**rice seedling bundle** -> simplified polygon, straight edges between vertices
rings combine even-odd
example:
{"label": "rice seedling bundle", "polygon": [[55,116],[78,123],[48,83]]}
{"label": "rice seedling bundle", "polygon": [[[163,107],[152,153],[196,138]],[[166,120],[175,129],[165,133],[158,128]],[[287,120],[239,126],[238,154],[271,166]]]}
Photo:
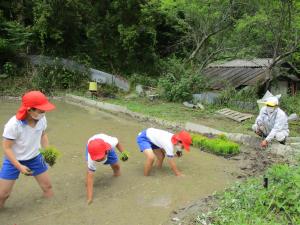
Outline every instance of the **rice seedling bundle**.
{"label": "rice seedling bundle", "polygon": [[236,143],[232,141],[228,140],[228,138],[224,135],[220,135],[213,138],[209,138],[205,136],[198,134],[192,134],[192,140],[193,146],[201,148],[203,150],[211,152],[218,155],[222,155],[225,156],[238,154],[240,151],[240,146]]}
{"label": "rice seedling bundle", "polygon": [[56,162],[57,158],[61,155],[60,151],[56,148],[52,146],[49,146],[43,149],[40,149],[40,151],[44,158],[46,162],[47,163],[52,167]]}

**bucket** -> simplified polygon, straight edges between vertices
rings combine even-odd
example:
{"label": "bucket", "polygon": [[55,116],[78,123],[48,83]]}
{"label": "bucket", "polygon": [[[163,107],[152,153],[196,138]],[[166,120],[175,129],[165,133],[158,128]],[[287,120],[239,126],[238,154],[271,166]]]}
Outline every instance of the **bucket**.
{"label": "bucket", "polygon": [[89,82],[89,91],[97,91],[97,82]]}

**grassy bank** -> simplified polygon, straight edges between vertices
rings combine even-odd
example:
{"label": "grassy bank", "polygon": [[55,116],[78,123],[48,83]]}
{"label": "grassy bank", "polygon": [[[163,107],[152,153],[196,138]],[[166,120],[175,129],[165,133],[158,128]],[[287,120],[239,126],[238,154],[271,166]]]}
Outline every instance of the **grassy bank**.
{"label": "grassy bank", "polygon": [[239,123],[223,117],[215,113],[216,109],[217,110],[222,108],[210,105],[205,105],[205,110],[189,108],[180,103],[166,102],[162,100],[156,100],[152,101],[148,99],[144,98],[136,98],[128,99],[119,97],[121,98],[109,99],[102,99],[103,101],[124,106],[126,106],[129,110],[151,116],[170,121],[187,122],[193,122],[202,124],[225,132],[231,132],[252,133],[250,129],[251,125],[254,121],[254,119],[252,119]]}
{"label": "grassy bank", "polygon": [[[205,110],[189,108],[180,103],[167,102],[162,100],[151,100],[144,98],[127,98],[123,96],[122,97],[110,98],[103,98],[98,100],[120,105],[125,106],[130,110],[136,112],[170,121],[187,122],[193,122],[208,126],[225,132],[240,133],[254,135],[251,129],[253,122],[254,124],[255,119],[258,114],[254,114],[253,118],[247,120],[240,123],[224,117],[214,112],[222,108],[221,106],[205,105]],[[300,122],[296,121],[289,124],[290,128],[290,136],[300,136]]]}
{"label": "grassy bank", "polygon": [[[248,225],[252,224],[269,225],[300,224],[300,166],[277,165],[273,165],[266,173],[264,177],[252,178],[241,184],[237,184],[229,189],[217,195],[217,209],[206,214],[200,214],[195,220],[197,224],[232,225]],[[262,181],[268,179],[268,184]]]}

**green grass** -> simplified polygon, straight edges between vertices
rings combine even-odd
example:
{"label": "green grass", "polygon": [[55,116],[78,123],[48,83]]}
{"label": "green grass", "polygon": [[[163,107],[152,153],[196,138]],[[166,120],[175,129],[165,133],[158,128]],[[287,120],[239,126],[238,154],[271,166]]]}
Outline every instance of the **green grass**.
{"label": "green grass", "polygon": [[126,97],[119,97],[114,99],[98,99],[101,101],[119,105],[126,106],[129,110],[150,116],[155,117],[169,121],[185,123],[186,122],[194,122],[226,132],[230,131],[231,132],[252,134],[253,133],[251,129],[252,123],[254,123],[255,118],[239,123],[219,115],[214,112],[217,110],[222,108],[210,105],[206,105],[204,110],[188,108],[180,103],[167,102],[162,100],[157,100],[151,101],[147,99],[143,98],[134,98],[126,99]]}
{"label": "green grass", "polygon": [[221,135],[213,138],[209,138],[205,136],[197,134],[192,134],[192,142],[193,146],[201,148],[203,150],[219,155],[228,156],[235,155],[240,153],[240,148],[239,144],[236,143],[227,139],[225,136]]}
{"label": "green grass", "polygon": [[126,99],[122,98],[117,98],[115,99],[105,99],[105,101],[111,103],[126,106],[129,110],[147,115],[171,121],[185,122],[186,120],[196,119],[205,115],[209,112],[212,113],[212,109],[208,109],[204,111],[188,108],[179,103],[175,103],[167,102],[160,100],[156,100],[152,101],[144,98]]}
{"label": "green grass", "polygon": [[[114,99],[104,98],[106,99],[98,99],[101,101],[108,102],[114,104],[125,106],[130,110],[136,112],[146,115],[155,117],[169,121],[185,123],[183,122],[193,122],[217,129],[221,131],[235,133],[242,133],[251,135],[255,135],[254,134],[251,128],[255,121],[255,119],[258,114],[258,112],[250,119],[246,120],[242,122],[237,122],[215,113],[215,112],[223,107],[219,107],[221,106],[206,105],[204,110],[188,108],[179,103],[167,102],[162,100],[158,100],[150,101],[149,99],[136,97],[132,98],[126,98],[126,96],[119,96]],[[300,136],[300,121],[289,123],[290,127],[290,136]]]}
{"label": "green grass", "polygon": [[241,184],[239,183],[225,191],[216,195],[218,204],[218,209],[207,214],[200,214],[196,219],[200,224],[204,224],[200,221],[205,221],[209,224],[220,225],[252,225],[256,224],[263,225],[267,225],[300,224],[300,166],[289,167],[288,165],[274,165],[265,174],[269,181],[268,189],[262,185],[263,177],[256,178],[252,178]]}

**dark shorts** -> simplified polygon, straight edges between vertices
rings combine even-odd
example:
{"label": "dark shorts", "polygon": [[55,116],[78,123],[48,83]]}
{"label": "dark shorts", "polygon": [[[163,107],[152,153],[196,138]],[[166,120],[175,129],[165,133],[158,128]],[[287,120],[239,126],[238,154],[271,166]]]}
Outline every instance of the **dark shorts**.
{"label": "dark shorts", "polygon": [[[47,171],[48,167],[42,155],[40,153],[39,155],[29,160],[19,160],[19,161],[22,165],[26,166],[33,171],[33,172],[32,176],[36,176],[46,171]],[[0,179],[13,180],[14,180],[18,179],[20,172],[5,156],[4,159],[0,173]]]}

